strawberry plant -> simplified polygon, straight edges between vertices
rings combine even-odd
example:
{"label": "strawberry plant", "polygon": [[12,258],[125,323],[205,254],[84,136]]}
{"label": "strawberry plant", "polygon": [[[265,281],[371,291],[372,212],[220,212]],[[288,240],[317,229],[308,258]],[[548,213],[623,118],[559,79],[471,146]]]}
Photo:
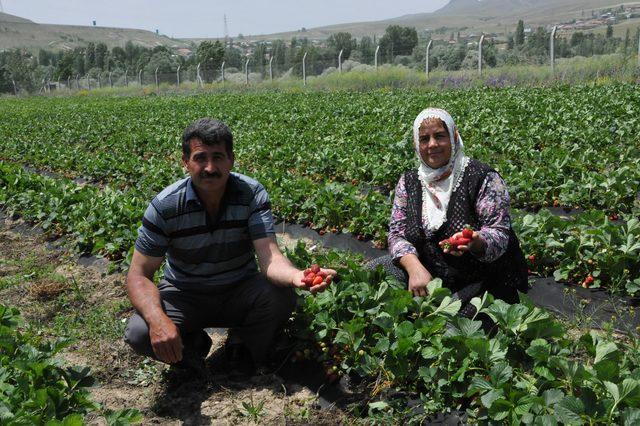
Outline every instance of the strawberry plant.
{"label": "strawberry plant", "polygon": [[300,245],[287,255],[301,265],[314,261],[329,265],[342,264],[338,269],[340,281],[323,293],[307,297],[295,317],[296,334],[307,339],[310,354],[328,367],[327,380],[334,380],[330,374],[351,376],[369,402],[369,412],[381,409],[393,412],[392,417],[406,421],[418,420],[419,415],[406,409],[407,398],[419,399],[426,416],[439,412],[463,411],[474,421],[482,423],[504,422],[514,424],[585,424],[618,422],[632,424],[640,418],[640,359],[637,355],[639,340],[617,341],[601,332],[590,331],[577,338],[570,338],[565,327],[547,312],[534,306],[524,296],[519,304],[509,305],[486,294],[471,301],[479,312],[471,319],[456,316],[460,306],[438,279],[429,282],[429,297],[412,297],[403,285],[378,271],[366,271],[352,261],[342,259],[333,252],[315,259]]}
{"label": "strawberry plant", "polygon": [[[41,341],[24,323],[17,310],[0,304],[0,423],[8,425],[76,425],[83,424],[85,415],[100,411],[100,405],[90,401],[87,388],[94,385],[95,381],[91,376],[88,368],[66,367],[54,356],[71,344],[70,340],[59,340],[51,342]],[[128,424],[138,422],[141,417],[137,410],[122,410],[114,411],[106,410],[102,413],[108,424]]]}

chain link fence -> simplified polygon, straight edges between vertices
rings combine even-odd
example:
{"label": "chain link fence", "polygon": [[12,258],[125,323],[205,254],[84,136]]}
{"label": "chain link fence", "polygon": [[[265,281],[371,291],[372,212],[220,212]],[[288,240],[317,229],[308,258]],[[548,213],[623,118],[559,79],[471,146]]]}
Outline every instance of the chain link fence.
{"label": "chain link fence", "polygon": [[[371,46],[368,50],[334,51],[327,49],[319,49],[312,46],[293,49],[285,55],[259,54],[246,53],[247,57],[236,58],[231,62],[224,61],[218,66],[196,64],[187,66],[155,66],[150,65],[137,69],[116,69],[112,71],[91,70],[84,75],[75,75],[53,80],[48,75],[38,76],[32,75],[29,83],[11,80],[14,95],[37,92],[93,90],[107,88],[140,87],[160,89],[173,86],[202,87],[209,84],[225,82],[250,85],[265,82],[288,81],[298,81],[303,85],[315,78],[352,72],[374,72],[382,67],[408,68],[428,76],[435,71],[448,75],[443,78],[457,79],[454,70],[448,70],[446,61],[457,54],[462,69],[480,76],[489,68],[496,65],[492,55],[495,55],[495,46],[482,35],[477,41],[434,45],[431,41],[426,41],[413,50],[411,55],[394,55],[394,46]],[[537,59],[540,64],[548,66],[552,75],[556,72],[556,54],[558,50],[555,26],[547,35],[546,45]],[[638,40],[638,57],[634,60],[635,53],[625,51],[624,62],[640,70],[640,40]],[[601,76],[598,69],[595,77]]]}

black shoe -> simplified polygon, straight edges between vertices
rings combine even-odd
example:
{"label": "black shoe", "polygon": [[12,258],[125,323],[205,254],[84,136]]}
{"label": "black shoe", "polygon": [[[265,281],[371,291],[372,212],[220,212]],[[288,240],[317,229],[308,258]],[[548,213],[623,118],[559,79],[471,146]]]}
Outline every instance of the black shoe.
{"label": "black shoe", "polygon": [[249,351],[244,344],[238,343],[234,344],[225,344],[225,356],[228,368],[228,374],[231,379],[244,379],[253,376],[256,371],[251,355]]}
{"label": "black shoe", "polygon": [[210,349],[212,345],[212,341],[208,333],[204,330],[200,330],[194,333],[193,333],[188,336],[185,336],[185,345],[191,348],[196,354],[204,359],[209,353]]}

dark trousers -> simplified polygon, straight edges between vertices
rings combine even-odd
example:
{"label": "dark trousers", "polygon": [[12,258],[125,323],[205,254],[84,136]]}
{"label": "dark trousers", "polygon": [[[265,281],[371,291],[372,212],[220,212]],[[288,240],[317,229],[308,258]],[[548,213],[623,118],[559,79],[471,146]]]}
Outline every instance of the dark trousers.
{"label": "dark trousers", "polygon": [[[279,287],[269,282],[261,273],[245,281],[233,284],[223,291],[204,291],[182,290],[163,280],[158,285],[164,311],[179,329],[185,352],[190,351],[197,352],[196,344],[198,335],[204,328],[217,327],[230,328],[230,334],[244,343],[251,353],[255,363],[259,364],[265,361],[271,343],[277,332],[289,318],[296,305],[296,295],[292,288]],[[156,358],[150,343],[149,328],[143,317],[137,312],[129,319],[125,332],[125,341],[139,354]]]}

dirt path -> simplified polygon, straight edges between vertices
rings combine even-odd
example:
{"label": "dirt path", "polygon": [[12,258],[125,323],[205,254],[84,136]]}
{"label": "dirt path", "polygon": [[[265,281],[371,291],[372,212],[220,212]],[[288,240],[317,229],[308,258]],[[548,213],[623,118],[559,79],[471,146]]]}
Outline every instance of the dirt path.
{"label": "dirt path", "polygon": [[[124,274],[108,274],[108,262],[84,259],[80,262],[65,250],[60,241],[47,241],[43,233],[21,221],[1,216],[0,221],[0,299],[2,303],[18,308],[27,321],[52,338],[67,336],[75,339],[75,343],[62,354],[68,364],[89,366],[101,384],[91,390],[93,399],[109,409],[136,408],[144,415],[143,424],[185,424],[192,425],[225,424],[326,424],[351,423],[350,416],[337,409],[319,409],[316,393],[292,380],[287,381],[274,374],[256,376],[244,381],[232,381],[224,372],[223,366],[217,365],[224,339],[222,334],[213,334],[214,346],[207,362],[212,376],[209,380],[186,373],[173,371],[163,364],[134,355],[122,339],[125,321],[132,311],[124,290]],[[93,423],[102,424],[102,419],[94,419]]]}

